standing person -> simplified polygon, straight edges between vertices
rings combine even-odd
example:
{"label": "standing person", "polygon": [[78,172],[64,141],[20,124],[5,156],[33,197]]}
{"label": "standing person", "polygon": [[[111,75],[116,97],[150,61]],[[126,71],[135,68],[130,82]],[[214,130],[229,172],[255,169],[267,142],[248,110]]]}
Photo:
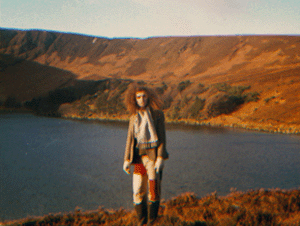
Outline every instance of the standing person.
{"label": "standing person", "polygon": [[134,85],[132,85],[128,90],[125,100],[126,107],[131,113],[126,144],[123,169],[128,174],[130,174],[130,166],[134,165],[133,178],[133,201],[140,225],[146,224],[151,225],[157,217],[160,203],[161,183],[164,160],[168,158],[168,154],[166,150],[166,142],[165,129],[164,114],[160,109],[160,102],[155,93],[150,88]]}

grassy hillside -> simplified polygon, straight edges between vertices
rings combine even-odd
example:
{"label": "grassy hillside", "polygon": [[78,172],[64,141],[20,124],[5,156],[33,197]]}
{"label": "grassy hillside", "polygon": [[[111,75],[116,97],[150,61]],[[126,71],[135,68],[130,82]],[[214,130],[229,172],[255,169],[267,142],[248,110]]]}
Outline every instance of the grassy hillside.
{"label": "grassy hillside", "polygon": [[[229,195],[225,197],[218,197],[217,194],[212,194],[202,198],[199,198],[192,194],[187,193],[170,200],[161,203],[160,207],[158,220],[155,225],[160,225],[167,226],[171,225],[184,226],[197,226],[195,225],[208,226],[255,225],[277,225],[288,226],[300,224],[300,190],[294,190],[287,191],[279,190],[267,190],[261,189],[261,190],[242,193],[234,191]],[[32,217],[12,222],[5,222],[5,225],[16,226],[42,226],[51,225],[55,226],[68,225],[81,225],[85,226],[92,225],[137,225],[137,219],[134,211],[121,209],[117,210],[109,210],[100,208],[93,211],[83,211],[78,208],[75,212],[63,214],[53,214],[41,217]]]}
{"label": "grassy hillside", "polygon": [[300,133],[300,103],[298,93],[300,86],[300,36],[231,36],[167,37],[143,39],[111,39],[53,32],[5,30],[3,28],[0,32],[1,38],[0,102],[3,106],[20,105],[27,106],[42,114],[69,117],[99,119],[128,119],[122,101],[128,84],[135,81],[141,82],[156,89],[164,101],[164,109],[168,121],[221,126],[228,126],[275,132]]}

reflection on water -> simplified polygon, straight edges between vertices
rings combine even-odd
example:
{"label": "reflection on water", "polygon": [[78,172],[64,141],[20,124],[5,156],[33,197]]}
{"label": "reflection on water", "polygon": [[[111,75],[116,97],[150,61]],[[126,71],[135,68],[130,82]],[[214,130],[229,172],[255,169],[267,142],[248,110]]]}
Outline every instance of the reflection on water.
{"label": "reflection on water", "polygon": [[[41,215],[60,212],[73,211],[77,205],[85,210],[96,209],[100,206],[107,208],[132,208],[132,193],[131,176],[126,175],[122,170],[123,156],[127,132],[127,123],[118,123],[64,120],[60,119],[39,117],[27,114],[5,114],[0,116],[0,176],[1,188],[0,211],[0,220],[21,218],[31,215]],[[220,195],[226,195],[232,187],[242,191],[260,188],[296,188],[300,185],[299,172],[300,168],[299,159],[300,137],[291,135],[279,135],[218,128],[167,125],[167,148],[171,158],[165,164],[162,193],[163,199],[169,199],[184,192],[194,192],[199,196],[203,196],[215,191]]]}

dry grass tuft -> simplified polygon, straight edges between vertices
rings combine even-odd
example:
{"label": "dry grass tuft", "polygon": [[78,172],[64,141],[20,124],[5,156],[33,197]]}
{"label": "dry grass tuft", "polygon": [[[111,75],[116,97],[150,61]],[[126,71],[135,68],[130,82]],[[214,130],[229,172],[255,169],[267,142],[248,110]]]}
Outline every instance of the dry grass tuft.
{"label": "dry grass tuft", "polygon": [[[209,226],[258,225],[300,225],[300,190],[292,190],[288,191],[276,189],[277,190],[267,190],[261,189],[256,191],[240,192],[233,191],[230,195],[223,197],[218,197],[216,193],[211,194],[205,197],[199,198],[193,193],[186,193],[162,203],[160,209],[158,218],[155,225],[162,225],[166,226],[171,225],[191,225]],[[12,226],[45,226],[51,225],[55,226],[62,225],[81,225],[85,226],[96,225],[137,225],[137,219],[134,211],[127,211],[123,209],[113,210],[100,209],[96,211],[83,212],[77,211],[64,215],[60,214],[34,218],[29,218],[11,222],[4,222],[5,225]]]}

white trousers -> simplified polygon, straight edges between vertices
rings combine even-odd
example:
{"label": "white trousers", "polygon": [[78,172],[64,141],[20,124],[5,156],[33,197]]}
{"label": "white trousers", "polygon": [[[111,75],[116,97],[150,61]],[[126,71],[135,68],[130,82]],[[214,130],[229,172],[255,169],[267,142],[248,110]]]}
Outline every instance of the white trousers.
{"label": "white trousers", "polygon": [[134,166],[133,181],[133,200],[134,204],[138,204],[142,203],[143,200],[146,200],[147,194],[148,192],[148,201],[153,202],[158,201],[160,200],[161,186],[161,178],[162,172],[158,173],[157,174],[154,168],[155,164],[155,162],[154,161],[150,159],[147,155],[145,155],[141,157],[142,163],[140,164],[135,164]]}

